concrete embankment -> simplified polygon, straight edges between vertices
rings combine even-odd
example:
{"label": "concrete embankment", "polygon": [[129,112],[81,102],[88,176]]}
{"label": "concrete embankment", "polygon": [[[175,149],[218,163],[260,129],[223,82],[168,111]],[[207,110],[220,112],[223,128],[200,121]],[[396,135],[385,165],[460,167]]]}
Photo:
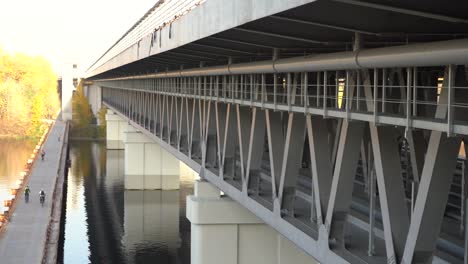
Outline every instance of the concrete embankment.
{"label": "concrete embankment", "polygon": [[[17,263],[55,263],[57,252],[58,239],[60,231],[60,219],[63,188],[66,167],[68,147],[68,141],[66,140],[68,133],[68,124],[57,120],[52,127],[44,143],[42,148],[45,152],[45,159],[36,161],[31,168],[29,176],[25,184],[29,186],[31,191],[29,202],[26,201],[22,192],[16,196],[14,212],[10,216],[7,224],[0,235],[0,256],[2,264]],[[43,207],[39,201],[39,192],[42,188],[46,193],[46,198]]]}

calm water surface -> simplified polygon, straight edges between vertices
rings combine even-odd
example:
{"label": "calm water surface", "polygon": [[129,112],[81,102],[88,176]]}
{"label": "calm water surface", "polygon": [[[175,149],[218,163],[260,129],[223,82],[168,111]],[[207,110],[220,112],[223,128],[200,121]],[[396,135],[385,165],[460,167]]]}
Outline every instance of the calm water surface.
{"label": "calm water surface", "polygon": [[70,157],[72,163],[68,174],[67,185],[67,196],[65,220],[65,228],[60,262],[68,264],[96,263],[127,263],[186,264],[190,263],[190,223],[185,217],[185,197],[193,192],[194,173],[185,166],[181,165],[181,189],[176,191],[129,191],[124,189],[124,150],[106,150],[105,144],[90,142],[71,142]]}
{"label": "calm water surface", "polygon": [[10,188],[16,186],[16,183],[19,178],[20,173],[24,168],[27,162],[35,147],[35,142],[27,140],[0,139],[0,202],[1,202],[9,197],[9,192]]}

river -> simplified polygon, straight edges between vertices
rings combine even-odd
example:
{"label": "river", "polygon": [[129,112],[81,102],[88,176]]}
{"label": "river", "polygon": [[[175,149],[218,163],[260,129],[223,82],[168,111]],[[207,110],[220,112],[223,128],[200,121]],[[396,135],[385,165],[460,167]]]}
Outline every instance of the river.
{"label": "river", "polygon": [[130,191],[124,189],[124,150],[106,150],[104,143],[81,142],[71,142],[70,147],[71,166],[68,173],[66,198],[65,227],[62,239],[59,263],[71,264],[96,263],[130,264],[147,263],[170,264],[190,264],[190,223],[185,217],[185,197],[193,192],[193,184],[195,173],[182,164],[180,190],[174,191]]}
{"label": "river", "polygon": [[9,189],[17,185],[17,181],[20,177],[20,172],[24,169],[27,162],[35,147],[34,141],[28,140],[0,139],[0,201],[2,202],[10,196]]}

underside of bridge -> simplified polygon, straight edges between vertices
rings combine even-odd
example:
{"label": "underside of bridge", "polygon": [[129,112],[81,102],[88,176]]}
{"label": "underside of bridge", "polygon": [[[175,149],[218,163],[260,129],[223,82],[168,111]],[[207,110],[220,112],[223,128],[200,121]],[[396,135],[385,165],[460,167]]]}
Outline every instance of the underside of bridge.
{"label": "underside of bridge", "polygon": [[164,148],[197,171],[200,175],[322,263],[467,263],[465,225],[465,210],[467,193],[464,142],[468,137],[468,15],[468,1],[340,0],[270,0],[206,0],[168,23],[156,26],[147,21],[153,13],[175,1],[168,1],[158,6],[134,26],[134,31],[149,23],[150,32],[124,47],[117,43],[88,70],[88,77],[102,92],[102,102]]}

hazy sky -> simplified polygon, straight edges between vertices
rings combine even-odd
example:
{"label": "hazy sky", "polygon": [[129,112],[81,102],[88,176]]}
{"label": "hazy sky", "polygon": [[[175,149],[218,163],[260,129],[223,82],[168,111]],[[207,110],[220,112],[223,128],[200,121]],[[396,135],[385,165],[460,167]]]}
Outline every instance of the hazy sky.
{"label": "hazy sky", "polygon": [[55,69],[59,70],[61,64],[67,62],[79,63],[81,69],[85,70],[141,17],[158,1],[156,0],[21,0],[0,0],[0,47],[5,50],[15,52],[21,52],[33,55],[42,55],[51,61]]}

